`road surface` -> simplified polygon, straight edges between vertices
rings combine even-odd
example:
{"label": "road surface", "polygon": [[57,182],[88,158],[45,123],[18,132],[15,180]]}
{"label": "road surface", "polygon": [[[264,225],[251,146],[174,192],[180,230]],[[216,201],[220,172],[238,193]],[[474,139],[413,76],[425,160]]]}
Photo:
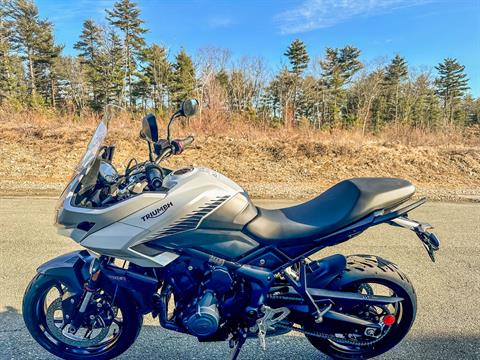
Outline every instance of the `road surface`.
{"label": "road surface", "polygon": [[[395,262],[408,274],[416,288],[419,301],[417,319],[408,337],[399,346],[379,359],[480,359],[480,313],[478,309],[480,293],[480,204],[428,203],[413,212],[411,217],[434,224],[442,245],[435,264],[431,263],[415,235],[409,231],[384,225],[369,230],[357,238],[334,248],[324,251],[322,255],[337,253],[349,254],[362,253],[379,255]],[[38,265],[51,258],[77,248],[71,240],[59,237],[52,226],[55,200],[47,198],[0,198],[0,359],[51,359],[52,357],[31,338],[25,328],[21,315],[21,303],[24,290]],[[151,318],[147,317],[140,336],[135,344],[120,359],[228,359],[228,348],[226,343],[199,344],[194,338],[165,331]],[[240,359],[322,359],[326,358],[314,349],[303,336],[288,335],[280,337],[267,339],[267,352],[260,350],[256,339],[249,340],[241,353]],[[277,202],[269,203],[261,202],[265,206],[280,207],[287,203]]]}

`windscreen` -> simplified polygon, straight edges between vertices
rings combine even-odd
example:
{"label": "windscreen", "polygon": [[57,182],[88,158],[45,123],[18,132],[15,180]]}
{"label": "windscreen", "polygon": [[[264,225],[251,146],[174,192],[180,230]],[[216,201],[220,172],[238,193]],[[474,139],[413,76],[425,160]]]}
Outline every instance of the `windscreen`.
{"label": "windscreen", "polygon": [[58,202],[58,207],[62,206],[65,199],[70,192],[74,191],[84,176],[88,174],[92,168],[93,165],[103,146],[108,133],[108,125],[113,113],[113,106],[107,106],[104,115],[98,125],[92,137],[82,158],[75,168],[73,173],[67,186],[62,193]]}
{"label": "windscreen", "polygon": [[81,160],[76,167],[75,171],[73,176],[75,177],[82,173],[84,174],[88,172],[92,166],[99,152],[103,145],[104,141],[107,136],[108,132],[108,128],[109,116],[104,116],[97,127],[88,145],[84,155]]}

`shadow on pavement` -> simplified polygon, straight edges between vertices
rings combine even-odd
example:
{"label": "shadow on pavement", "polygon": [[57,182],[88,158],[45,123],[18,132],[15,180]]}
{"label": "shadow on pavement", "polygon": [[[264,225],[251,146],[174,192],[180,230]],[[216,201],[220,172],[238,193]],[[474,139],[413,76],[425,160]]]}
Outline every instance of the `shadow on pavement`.
{"label": "shadow on pavement", "polygon": [[[135,344],[119,359],[198,359],[219,360],[228,359],[229,349],[226,342],[212,343],[200,343],[192,337],[167,331],[158,326],[145,325]],[[453,336],[445,335],[417,336],[411,335],[393,350],[379,359],[468,359],[480,359],[480,334],[476,336]],[[0,311],[0,359],[52,359],[51,355],[38,345],[31,337],[25,327],[22,316],[17,309],[9,306]],[[272,360],[289,359],[328,359],[312,347],[303,336],[294,336],[288,335],[279,337],[267,339],[267,349],[264,353],[259,347],[257,340],[253,339],[248,341],[242,350],[240,359]]]}

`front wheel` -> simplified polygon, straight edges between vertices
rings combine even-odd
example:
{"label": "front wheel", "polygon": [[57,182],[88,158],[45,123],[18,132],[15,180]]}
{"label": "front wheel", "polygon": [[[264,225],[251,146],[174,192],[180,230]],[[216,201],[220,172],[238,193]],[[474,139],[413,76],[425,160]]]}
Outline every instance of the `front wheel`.
{"label": "front wheel", "polygon": [[73,333],[69,332],[70,309],[74,307],[79,295],[71,294],[67,286],[59,281],[39,273],[30,283],[26,290],[23,302],[23,317],[28,330],[36,341],[49,352],[64,359],[83,360],[102,360],[111,359],[121,354],[132,345],[139,333],[142,323],[142,316],[137,313],[135,305],[120,290],[115,294],[110,294],[100,288],[94,295],[86,312],[87,314],[80,327]]}
{"label": "front wheel", "polygon": [[[348,310],[349,314],[371,321],[379,322],[387,316],[395,319],[394,323],[387,327],[374,337],[356,333],[350,333],[338,334],[338,341],[316,337],[311,335],[306,335],[308,340],[320,351],[336,359],[366,359],[374,357],[386,352],[399,343],[406,335],[414,322],[416,314],[416,297],[414,289],[407,277],[392,263],[379,257],[366,255],[348,256],[347,266],[343,273],[327,287],[331,290],[357,292],[367,295],[374,295],[397,296],[405,299],[395,305],[381,306],[371,306],[359,305]],[[314,324],[305,330],[316,331]]]}

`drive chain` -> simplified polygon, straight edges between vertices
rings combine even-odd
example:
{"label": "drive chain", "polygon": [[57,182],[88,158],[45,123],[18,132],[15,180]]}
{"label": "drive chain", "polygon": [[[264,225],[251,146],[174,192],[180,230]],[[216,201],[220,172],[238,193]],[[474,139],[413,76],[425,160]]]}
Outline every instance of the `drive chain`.
{"label": "drive chain", "polygon": [[[349,345],[362,346],[368,346],[373,344],[379,341],[383,336],[374,340],[370,341],[362,341],[343,338],[340,338],[334,335],[330,334],[306,330],[302,328],[296,327],[286,322],[280,322],[276,324],[275,323],[274,327],[283,328],[283,329],[296,331],[304,334],[305,335],[311,336],[328,340],[338,343]],[[268,298],[274,300],[284,300],[302,302],[303,300],[297,297],[292,297],[277,295],[269,295]]]}

